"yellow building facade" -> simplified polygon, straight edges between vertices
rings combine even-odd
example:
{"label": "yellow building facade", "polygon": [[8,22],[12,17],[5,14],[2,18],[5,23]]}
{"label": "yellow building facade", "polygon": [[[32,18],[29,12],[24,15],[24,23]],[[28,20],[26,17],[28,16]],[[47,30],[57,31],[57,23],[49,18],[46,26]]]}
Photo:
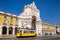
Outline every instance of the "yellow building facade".
{"label": "yellow building facade", "polygon": [[56,35],[56,26],[44,23],[42,23],[42,31],[43,35],[50,35],[48,36],[52,35]]}
{"label": "yellow building facade", "polygon": [[60,26],[56,27],[56,34],[60,35],[60,27],[58,27]]}
{"label": "yellow building facade", "polygon": [[14,15],[8,13],[0,12],[0,35],[4,34],[9,35],[7,34],[15,35],[18,27],[20,26],[20,18],[18,16]]}

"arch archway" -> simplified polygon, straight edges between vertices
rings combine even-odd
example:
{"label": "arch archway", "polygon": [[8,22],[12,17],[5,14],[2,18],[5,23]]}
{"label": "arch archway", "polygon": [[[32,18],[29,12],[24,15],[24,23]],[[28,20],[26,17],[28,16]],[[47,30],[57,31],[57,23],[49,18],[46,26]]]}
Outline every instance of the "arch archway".
{"label": "arch archway", "polygon": [[32,16],[32,29],[36,29],[36,17],[34,16]]}
{"label": "arch archway", "polygon": [[9,27],[9,34],[12,34],[13,32],[13,28],[11,27]]}
{"label": "arch archway", "polygon": [[17,32],[17,26],[15,29],[15,35]]}
{"label": "arch archway", "polygon": [[2,34],[7,34],[7,28],[8,27],[4,26],[2,28]]}

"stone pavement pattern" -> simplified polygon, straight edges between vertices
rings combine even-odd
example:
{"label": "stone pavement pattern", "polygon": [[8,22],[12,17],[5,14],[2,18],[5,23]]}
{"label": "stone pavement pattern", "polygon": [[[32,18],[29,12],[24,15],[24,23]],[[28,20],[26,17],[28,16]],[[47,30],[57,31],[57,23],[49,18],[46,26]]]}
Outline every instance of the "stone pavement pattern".
{"label": "stone pavement pattern", "polygon": [[0,40],[60,40],[60,36],[46,36],[44,37],[30,37],[18,38],[14,37],[6,38],[0,38]]}
{"label": "stone pavement pattern", "polygon": [[3,38],[4,39],[1,38],[0,40],[60,40],[60,36],[59,38],[54,38],[48,39],[50,38],[45,39],[41,39],[29,38],[5,38],[7,39]]}

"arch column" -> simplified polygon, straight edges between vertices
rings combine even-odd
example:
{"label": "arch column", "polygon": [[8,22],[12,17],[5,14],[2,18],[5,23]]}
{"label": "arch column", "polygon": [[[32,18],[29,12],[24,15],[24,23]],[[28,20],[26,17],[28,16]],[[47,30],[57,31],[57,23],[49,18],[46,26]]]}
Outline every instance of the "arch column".
{"label": "arch column", "polygon": [[0,24],[0,35],[2,35],[2,26]]}
{"label": "arch column", "polygon": [[13,35],[15,35],[15,28],[13,28]]}
{"label": "arch column", "polygon": [[7,26],[7,36],[9,33],[9,28]]}
{"label": "arch column", "polygon": [[36,23],[36,32],[37,36],[42,36],[42,25],[40,21]]}

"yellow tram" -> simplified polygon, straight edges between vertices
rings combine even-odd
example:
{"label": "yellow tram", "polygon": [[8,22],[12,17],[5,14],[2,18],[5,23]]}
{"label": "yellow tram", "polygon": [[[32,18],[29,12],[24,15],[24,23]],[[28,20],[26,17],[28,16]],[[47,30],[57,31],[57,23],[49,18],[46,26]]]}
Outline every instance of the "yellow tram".
{"label": "yellow tram", "polygon": [[16,37],[31,37],[36,36],[36,34],[35,30],[27,29],[17,29],[17,32]]}

